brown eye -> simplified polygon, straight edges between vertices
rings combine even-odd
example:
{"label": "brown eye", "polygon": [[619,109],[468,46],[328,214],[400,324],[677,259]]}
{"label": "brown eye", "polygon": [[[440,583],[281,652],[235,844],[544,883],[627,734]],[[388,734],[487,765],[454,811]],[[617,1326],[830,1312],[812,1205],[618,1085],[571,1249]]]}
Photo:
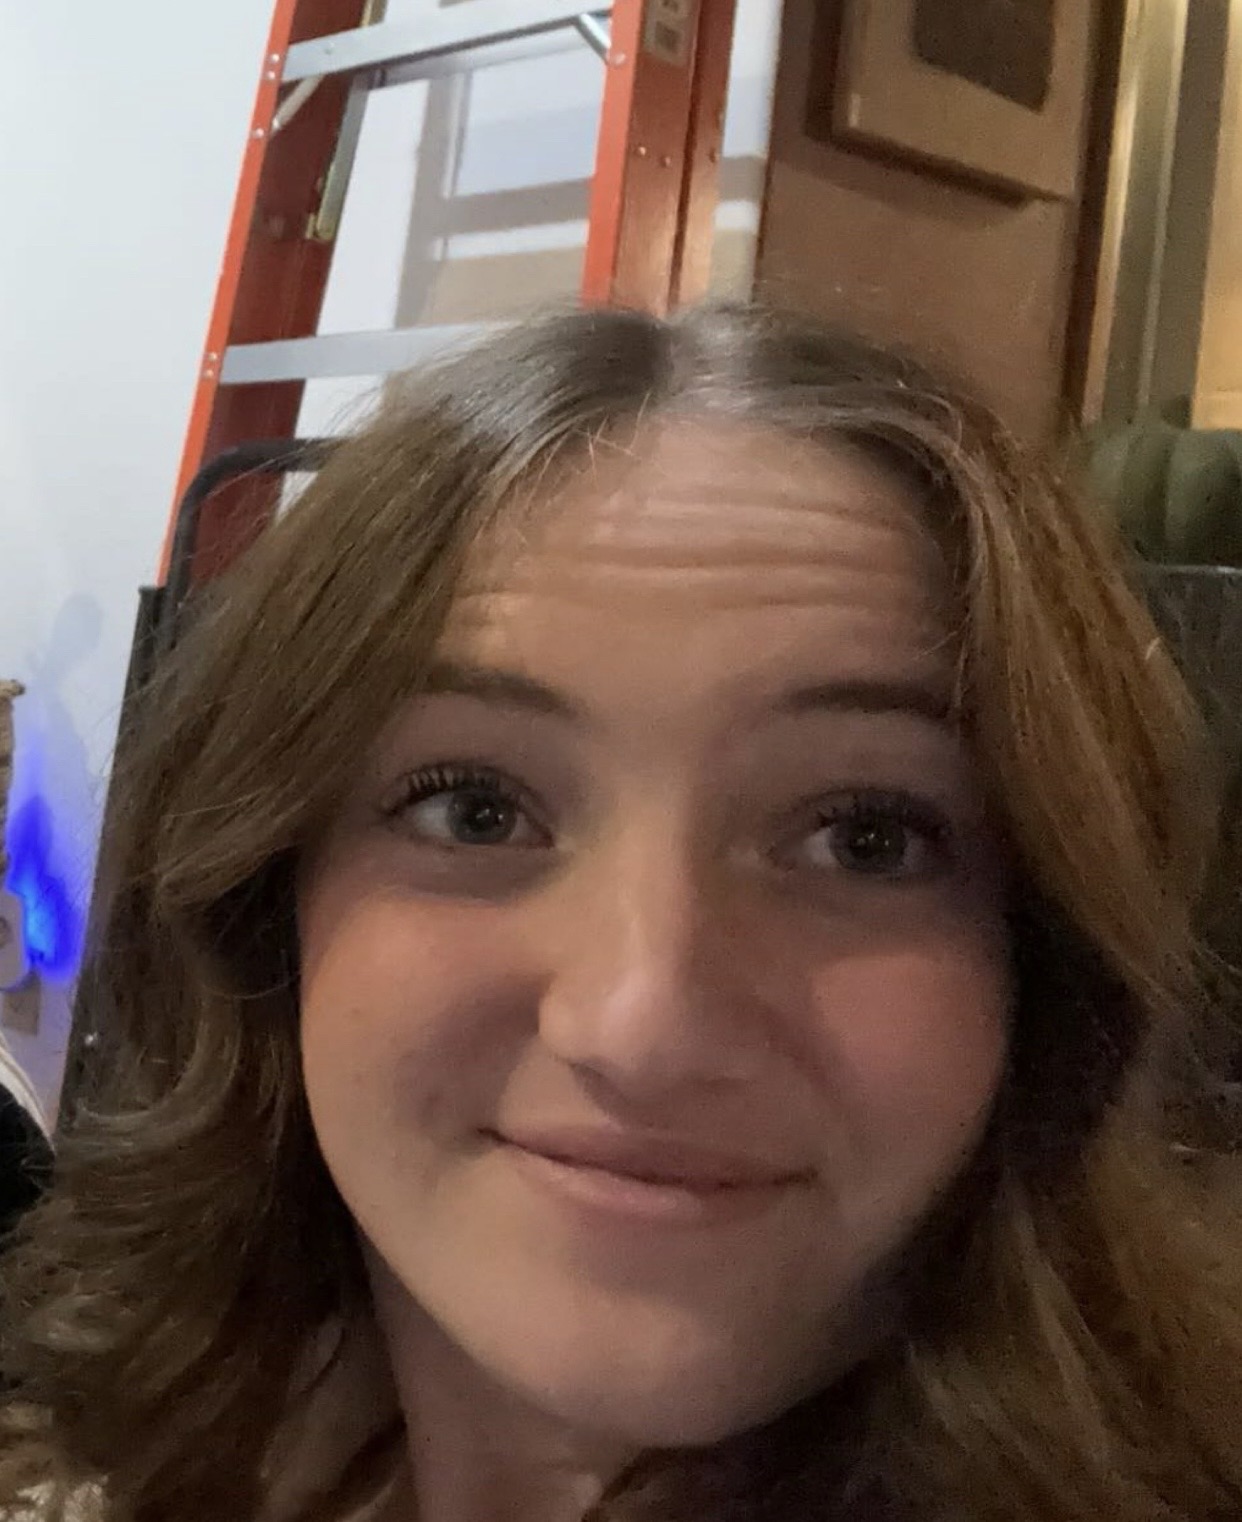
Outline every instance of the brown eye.
{"label": "brown eye", "polygon": [[836,821],[826,827],[833,855],[840,865],[852,871],[870,874],[901,875],[917,865],[917,852],[921,842],[902,820],[877,813],[873,815],[864,814]]}
{"label": "brown eye", "polygon": [[481,788],[460,789],[429,800],[423,807],[423,813],[439,814],[439,829],[456,844],[477,846],[506,844],[512,839],[521,822],[520,812],[510,800]]}
{"label": "brown eye", "polygon": [[829,801],[818,809],[819,826],[805,840],[801,851],[805,862],[816,869],[892,881],[917,881],[936,876],[948,867],[951,857],[949,826],[937,810],[911,797],[857,795],[838,801]]}

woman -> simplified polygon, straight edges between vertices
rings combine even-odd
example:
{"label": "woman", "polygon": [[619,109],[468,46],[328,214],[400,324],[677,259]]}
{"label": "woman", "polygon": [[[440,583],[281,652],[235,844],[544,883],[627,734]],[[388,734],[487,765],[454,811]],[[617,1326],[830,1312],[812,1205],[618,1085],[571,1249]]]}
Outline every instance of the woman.
{"label": "woman", "polygon": [[335,457],[223,590],[148,710],[114,840],[93,990],[125,1057],[73,1137],[8,1280],[4,1491],[160,1522],[369,1514],[423,1522],[867,1518],[985,1522],[1234,1518],[1242,1507],[1242,1328],[1236,1224],[1161,1134],[1163,1077],[1195,996],[1190,908],[1205,841],[1197,732],[1185,697],[1108,536],[984,414],[906,363],[796,323],[728,309],[661,321],[622,312],[558,316],[524,327],[417,379]]}

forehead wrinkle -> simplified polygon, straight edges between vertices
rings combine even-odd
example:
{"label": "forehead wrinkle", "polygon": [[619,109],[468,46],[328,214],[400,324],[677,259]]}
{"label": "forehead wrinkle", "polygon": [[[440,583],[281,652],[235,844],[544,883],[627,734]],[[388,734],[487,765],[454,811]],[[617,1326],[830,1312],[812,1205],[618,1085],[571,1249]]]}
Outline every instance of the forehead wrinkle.
{"label": "forehead wrinkle", "polygon": [[910,488],[849,446],[833,452],[763,430],[678,427],[615,459],[589,464],[541,501],[527,501],[522,512],[504,517],[475,545],[459,588],[453,622],[459,629],[522,619],[523,599],[552,599],[581,607],[603,597],[629,602],[644,621],[691,607],[706,613],[720,606],[776,611],[829,607],[872,628],[887,623],[889,637],[928,648],[945,643],[947,569]]}
{"label": "forehead wrinkle", "polygon": [[[895,602],[900,601],[900,621],[928,632],[937,641],[944,637],[944,618],[933,596],[916,594],[903,574],[874,570],[837,576],[822,569],[792,567],[775,579],[770,573],[757,582],[749,573],[761,568],[754,564],[725,571],[709,567],[669,564],[653,577],[652,570],[635,564],[628,572],[609,566],[608,594],[641,604],[653,615],[679,601],[694,601],[707,609],[717,602],[741,607],[757,605],[777,609],[809,609],[830,606],[842,614],[872,615],[893,624]],[[599,595],[593,577],[567,559],[559,576],[545,566],[529,585],[513,575],[489,581],[478,580],[462,592],[455,605],[451,622],[458,627],[472,627],[516,617],[529,602],[550,596],[565,603],[592,605]]]}
{"label": "forehead wrinkle", "polygon": [[823,544],[825,528],[837,521],[850,526],[851,532],[919,539],[916,514],[891,498],[879,482],[852,491],[843,483],[807,479],[791,480],[751,471],[747,480],[735,481],[709,477],[665,476],[655,479],[631,479],[606,493],[565,499],[550,508],[541,538],[547,546],[604,546],[623,553],[632,545],[640,549],[677,542],[691,534],[698,549],[751,544],[771,544],[774,537],[811,546]]}
{"label": "forehead wrinkle", "polygon": [[[673,575],[681,586],[720,578],[731,582],[761,572],[784,572],[804,587],[792,596],[812,595],[815,580],[833,583],[819,588],[838,596],[846,579],[879,585],[895,582],[920,585],[928,595],[943,581],[944,566],[934,547],[908,520],[900,523],[891,511],[883,519],[855,505],[789,496],[778,507],[751,492],[735,494],[728,502],[709,502],[698,492],[672,504],[663,494],[636,500],[629,494],[618,494],[605,503],[595,502],[578,519],[562,513],[539,534],[499,535],[477,545],[460,589],[463,596],[562,582],[579,585],[594,575],[605,574],[613,581]],[[834,519],[850,526],[848,534],[834,539],[830,526]]]}
{"label": "forehead wrinkle", "polygon": [[774,536],[804,552],[822,548],[825,524],[837,519],[853,533],[899,533],[917,554],[936,551],[917,497],[909,485],[848,440],[827,444],[787,435],[767,426],[688,419],[664,420],[648,425],[632,441],[599,460],[594,451],[551,492],[526,496],[517,512],[502,515],[485,538],[502,560],[572,548],[574,553],[607,547],[618,560],[644,557],[685,540],[694,557],[751,543],[770,545]]}

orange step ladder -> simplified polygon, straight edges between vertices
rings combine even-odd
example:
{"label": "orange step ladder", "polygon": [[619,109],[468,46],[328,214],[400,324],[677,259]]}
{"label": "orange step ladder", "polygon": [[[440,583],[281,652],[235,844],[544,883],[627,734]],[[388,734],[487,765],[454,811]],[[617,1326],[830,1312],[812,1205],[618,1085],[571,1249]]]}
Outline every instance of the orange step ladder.
{"label": "orange step ladder", "polygon": [[[735,0],[618,0],[609,8],[583,10],[584,0],[471,0],[402,23],[382,20],[382,0],[276,0],[177,482],[177,504],[207,461],[247,441],[293,438],[306,380],[315,373],[376,373],[404,366],[399,333],[316,338],[346,186],[368,94],[388,86],[529,56],[576,41],[588,66],[606,68],[581,289],[585,301],[663,311],[704,294],[708,281]],[[189,555],[188,581],[194,584],[215,574],[254,538],[272,512],[273,492],[244,477],[215,492],[198,513],[191,545],[182,534],[176,549]],[[160,582],[168,579],[176,535],[176,506],[161,558]],[[347,341],[353,346],[348,358],[331,350]]]}

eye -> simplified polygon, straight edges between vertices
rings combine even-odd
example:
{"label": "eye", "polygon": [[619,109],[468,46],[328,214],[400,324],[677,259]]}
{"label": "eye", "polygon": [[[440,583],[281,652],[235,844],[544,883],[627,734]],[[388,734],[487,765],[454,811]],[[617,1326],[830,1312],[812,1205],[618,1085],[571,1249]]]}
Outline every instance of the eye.
{"label": "eye", "polygon": [[502,775],[487,768],[453,765],[438,765],[413,773],[403,779],[400,795],[382,809],[385,818],[394,822],[403,833],[441,848],[454,849],[501,847],[525,849],[549,845],[548,832],[537,822],[521,788]]}
{"label": "eye", "polygon": [[952,864],[952,831],[948,822],[937,808],[906,794],[860,793],[822,803],[817,808],[818,827],[801,843],[803,861],[814,869],[841,872],[890,881],[924,881],[945,873]]}

